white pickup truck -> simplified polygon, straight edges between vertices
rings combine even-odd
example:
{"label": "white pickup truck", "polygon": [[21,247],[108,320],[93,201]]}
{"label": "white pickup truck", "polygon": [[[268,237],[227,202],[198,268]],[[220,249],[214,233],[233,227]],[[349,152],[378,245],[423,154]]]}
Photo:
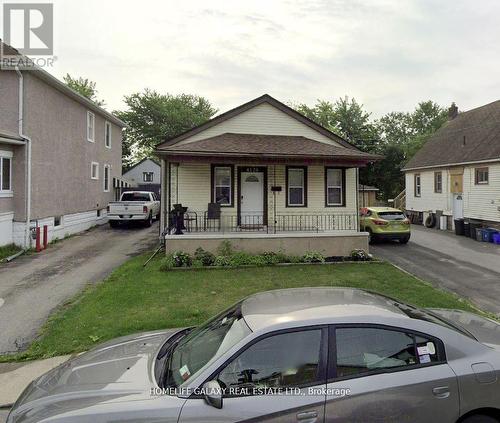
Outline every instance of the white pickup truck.
{"label": "white pickup truck", "polygon": [[126,191],[128,192],[123,192],[119,201],[110,202],[107,208],[107,213],[110,226],[114,228],[119,226],[120,222],[141,221],[148,227],[152,226],[153,218],[159,219],[160,215],[160,203],[155,193],[146,191]]}

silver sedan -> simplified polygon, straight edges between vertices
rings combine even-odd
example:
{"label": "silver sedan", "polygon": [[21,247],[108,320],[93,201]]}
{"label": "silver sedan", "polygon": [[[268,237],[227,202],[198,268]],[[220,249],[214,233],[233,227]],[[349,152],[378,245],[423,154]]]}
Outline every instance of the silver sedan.
{"label": "silver sedan", "polygon": [[155,332],[120,338],[104,344],[69,361],[32,382],[15,404],[8,419],[11,423],[42,422],[229,422],[246,421],[281,422],[500,422],[500,326],[495,321],[464,311],[419,309],[378,294],[347,288],[301,288],[265,292],[248,297],[199,327]]}

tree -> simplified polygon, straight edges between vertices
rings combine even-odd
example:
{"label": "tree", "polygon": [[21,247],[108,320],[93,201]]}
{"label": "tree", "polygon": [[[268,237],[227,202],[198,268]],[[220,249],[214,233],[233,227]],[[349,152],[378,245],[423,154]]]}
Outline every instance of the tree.
{"label": "tree", "polygon": [[74,78],[67,73],[63,78],[66,85],[83,96],[94,102],[98,106],[104,106],[104,100],[98,100],[97,97],[96,83],[86,78],[78,77],[79,78]]}
{"label": "tree", "polygon": [[323,100],[318,100],[312,108],[304,104],[291,105],[295,109],[320,125],[342,137],[362,150],[367,151],[373,150],[378,140],[377,127],[370,122],[370,116],[354,98],[346,97],[337,100],[333,103]]}
{"label": "tree", "polygon": [[144,92],[135,93],[123,98],[127,107],[124,111],[114,111],[116,115],[127,124],[124,133],[123,147],[124,155],[124,165],[127,166],[152,155],[157,144],[167,139],[173,138],[181,133],[201,124],[210,119],[217,111],[208,100],[200,96],[184,94],[177,95],[161,94],[153,90],[145,89]]}

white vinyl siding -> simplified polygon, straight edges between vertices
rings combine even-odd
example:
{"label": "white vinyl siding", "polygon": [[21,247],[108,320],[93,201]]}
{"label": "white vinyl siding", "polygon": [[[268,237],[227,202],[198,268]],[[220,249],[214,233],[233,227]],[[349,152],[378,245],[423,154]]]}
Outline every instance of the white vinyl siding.
{"label": "white vinyl siding", "polygon": [[232,118],[218,124],[188,138],[178,143],[180,145],[226,133],[260,134],[277,135],[303,136],[318,141],[328,144],[336,145],[340,145],[333,140],[288,115],[280,110],[269,104],[263,103]]}
{"label": "white vinyl siding", "polygon": [[488,184],[475,184],[475,169],[485,167],[477,165],[465,167],[464,172],[463,188],[464,192],[464,217],[469,218],[492,221],[496,222],[500,222],[500,163],[488,164]]}
{"label": "white vinyl siding", "polygon": [[95,141],[95,116],[93,112],[87,111],[87,139],[90,143]]}
{"label": "white vinyl siding", "polygon": [[[451,195],[449,185],[449,174],[447,169],[431,169],[414,172],[406,172],[405,176],[406,190],[406,209],[417,211],[442,210],[447,214],[451,214],[452,203],[451,202]],[[442,172],[442,193],[436,193],[434,189],[434,172]],[[420,197],[414,197],[415,189],[414,182],[416,173],[420,174],[421,192]]]}
{"label": "white vinyl siding", "polygon": [[[325,207],[325,168],[321,165],[308,166],[307,177],[307,207],[286,207],[286,165],[268,165],[267,169],[268,187],[267,193],[268,213],[269,219],[272,219],[275,199],[276,201],[276,212],[284,215],[317,214],[356,214],[356,168],[346,169],[346,179],[345,183],[346,195],[346,204],[342,207]],[[170,174],[170,181],[171,205],[180,203],[191,211],[202,212],[206,211],[210,199],[211,164],[185,163],[171,165]],[[233,208],[222,207],[222,215],[236,215],[237,209],[236,204]],[[235,180],[233,185],[235,190],[234,199],[238,197],[236,178],[238,166],[236,163],[234,173]],[[282,191],[275,194],[270,190],[273,185],[282,186]],[[240,166],[262,166],[258,163],[250,163]]]}

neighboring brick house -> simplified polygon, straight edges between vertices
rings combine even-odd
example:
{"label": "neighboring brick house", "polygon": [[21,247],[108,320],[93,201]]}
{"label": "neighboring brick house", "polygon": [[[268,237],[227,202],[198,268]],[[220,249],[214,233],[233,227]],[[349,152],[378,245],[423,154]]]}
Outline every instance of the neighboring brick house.
{"label": "neighboring brick house", "polygon": [[120,181],[122,165],[122,121],[77,93],[42,69],[28,71],[0,70],[0,245],[13,243],[29,248],[32,242],[30,233],[33,227],[48,225],[49,239],[60,238],[106,221],[106,206],[114,197],[114,181]]}

